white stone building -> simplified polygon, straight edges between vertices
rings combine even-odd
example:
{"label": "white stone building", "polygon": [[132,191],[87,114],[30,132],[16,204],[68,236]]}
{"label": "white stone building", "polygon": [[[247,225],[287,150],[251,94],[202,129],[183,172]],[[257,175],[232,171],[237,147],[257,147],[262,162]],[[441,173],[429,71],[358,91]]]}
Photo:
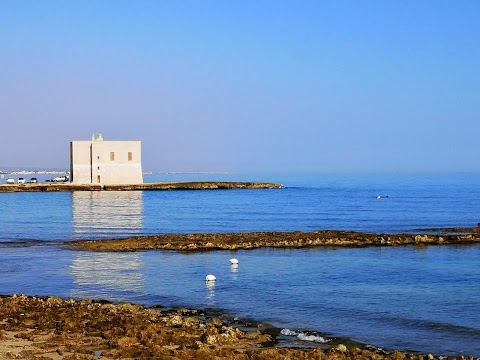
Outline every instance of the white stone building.
{"label": "white stone building", "polygon": [[141,141],[104,141],[100,133],[98,136],[93,135],[91,141],[72,141],[70,144],[70,182],[77,184],[99,184],[103,185],[116,184],[139,184],[143,183],[143,177],[141,161]]}

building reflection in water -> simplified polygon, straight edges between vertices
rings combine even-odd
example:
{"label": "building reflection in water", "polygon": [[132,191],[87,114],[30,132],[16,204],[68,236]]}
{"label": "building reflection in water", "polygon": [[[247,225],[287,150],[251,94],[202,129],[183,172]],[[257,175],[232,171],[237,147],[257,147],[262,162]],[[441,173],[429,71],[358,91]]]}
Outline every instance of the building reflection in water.
{"label": "building reflection in water", "polygon": [[76,285],[72,291],[72,296],[76,298],[91,298],[96,299],[103,298],[115,301],[121,301],[130,300],[142,294],[144,287],[144,283],[142,273],[144,265],[142,258],[142,253],[108,253],[78,252],[72,261],[70,268],[74,284]]}
{"label": "building reflection in water", "polygon": [[[73,237],[79,239],[120,238],[142,234],[143,228],[143,191],[81,191],[72,193],[73,223]],[[78,252],[72,261],[70,268],[75,286],[72,292],[72,296],[78,298],[103,298],[115,301],[121,301],[130,300],[142,293],[144,285],[142,273],[144,266],[141,253],[102,253]]]}
{"label": "building reflection in water", "polygon": [[72,193],[73,215],[73,226],[74,238],[81,239],[88,239],[112,237],[123,237],[142,234],[143,228],[143,191],[78,191]]}

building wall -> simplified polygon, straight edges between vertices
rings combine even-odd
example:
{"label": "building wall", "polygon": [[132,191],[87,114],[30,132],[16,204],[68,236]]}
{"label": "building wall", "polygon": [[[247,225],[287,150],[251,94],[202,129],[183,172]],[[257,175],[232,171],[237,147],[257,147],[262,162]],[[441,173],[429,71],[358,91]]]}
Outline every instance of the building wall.
{"label": "building wall", "polygon": [[95,140],[91,141],[71,141],[71,182],[78,184],[136,184],[143,183],[143,176],[141,162],[141,141],[114,141]]}

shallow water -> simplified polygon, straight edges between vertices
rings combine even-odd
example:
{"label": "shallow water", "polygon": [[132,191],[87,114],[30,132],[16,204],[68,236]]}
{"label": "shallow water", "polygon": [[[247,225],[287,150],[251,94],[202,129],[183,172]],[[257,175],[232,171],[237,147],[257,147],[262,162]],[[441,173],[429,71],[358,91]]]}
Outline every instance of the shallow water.
{"label": "shallow water", "polygon": [[[63,245],[62,241],[81,238],[121,237],[134,234],[178,233],[195,232],[275,231],[333,229],[385,232],[413,231],[418,228],[473,226],[478,222],[474,215],[480,214],[479,176],[469,176],[395,178],[391,177],[293,177],[254,179],[284,183],[288,188],[276,190],[145,192],[0,194],[2,210],[0,217],[0,260],[1,264],[0,294],[54,295],[62,297],[107,299],[115,302],[128,301],[149,305],[180,306],[215,309],[242,317],[271,323],[299,334],[305,330],[315,331],[324,338],[343,337],[389,349],[400,349],[450,355],[462,353],[480,356],[480,251],[480,246],[416,247],[349,249],[304,249],[300,250],[264,249],[237,252],[223,251],[187,255],[173,252],[144,252],[121,254],[80,252]],[[214,286],[206,286],[205,275],[209,273],[216,274],[218,281]],[[154,181],[162,180],[177,181],[179,175],[150,177]],[[230,266],[229,259],[234,256],[241,261],[237,269]],[[250,180],[242,178],[223,175],[230,180]],[[378,194],[389,198],[376,199]]]}

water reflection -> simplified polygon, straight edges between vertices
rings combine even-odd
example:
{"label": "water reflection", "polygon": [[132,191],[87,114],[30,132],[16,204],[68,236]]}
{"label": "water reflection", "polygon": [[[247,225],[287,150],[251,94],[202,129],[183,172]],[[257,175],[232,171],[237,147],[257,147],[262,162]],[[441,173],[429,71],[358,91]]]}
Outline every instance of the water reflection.
{"label": "water reflection", "polygon": [[231,272],[233,273],[237,273],[238,271],[239,265],[237,264],[231,264]]}
{"label": "water reflection", "polygon": [[207,297],[207,302],[209,306],[214,306],[216,302],[215,301],[215,290],[216,282],[214,281],[206,281]]}
{"label": "water reflection", "polygon": [[72,193],[73,215],[73,230],[75,238],[111,237],[117,235],[126,236],[142,234],[144,213],[143,202],[143,191],[99,191],[85,192],[81,191]]}
{"label": "water reflection", "polygon": [[79,298],[96,298],[104,296],[111,300],[123,300],[121,293],[136,294],[143,293],[144,283],[142,274],[144,266],[142,257],[142,253],[87,253],[79,252],[72,261],[70,268],[73,281],[76,286],[72,291],[72,296]]}
{"label": "water reflection", "polygon": [[230,266],[231,276],[232,280],[236,281],[237,279],[239,265],[239,261],[236,257],[236,251],[234,252],[232,252],[233,257],[230,260]]}

